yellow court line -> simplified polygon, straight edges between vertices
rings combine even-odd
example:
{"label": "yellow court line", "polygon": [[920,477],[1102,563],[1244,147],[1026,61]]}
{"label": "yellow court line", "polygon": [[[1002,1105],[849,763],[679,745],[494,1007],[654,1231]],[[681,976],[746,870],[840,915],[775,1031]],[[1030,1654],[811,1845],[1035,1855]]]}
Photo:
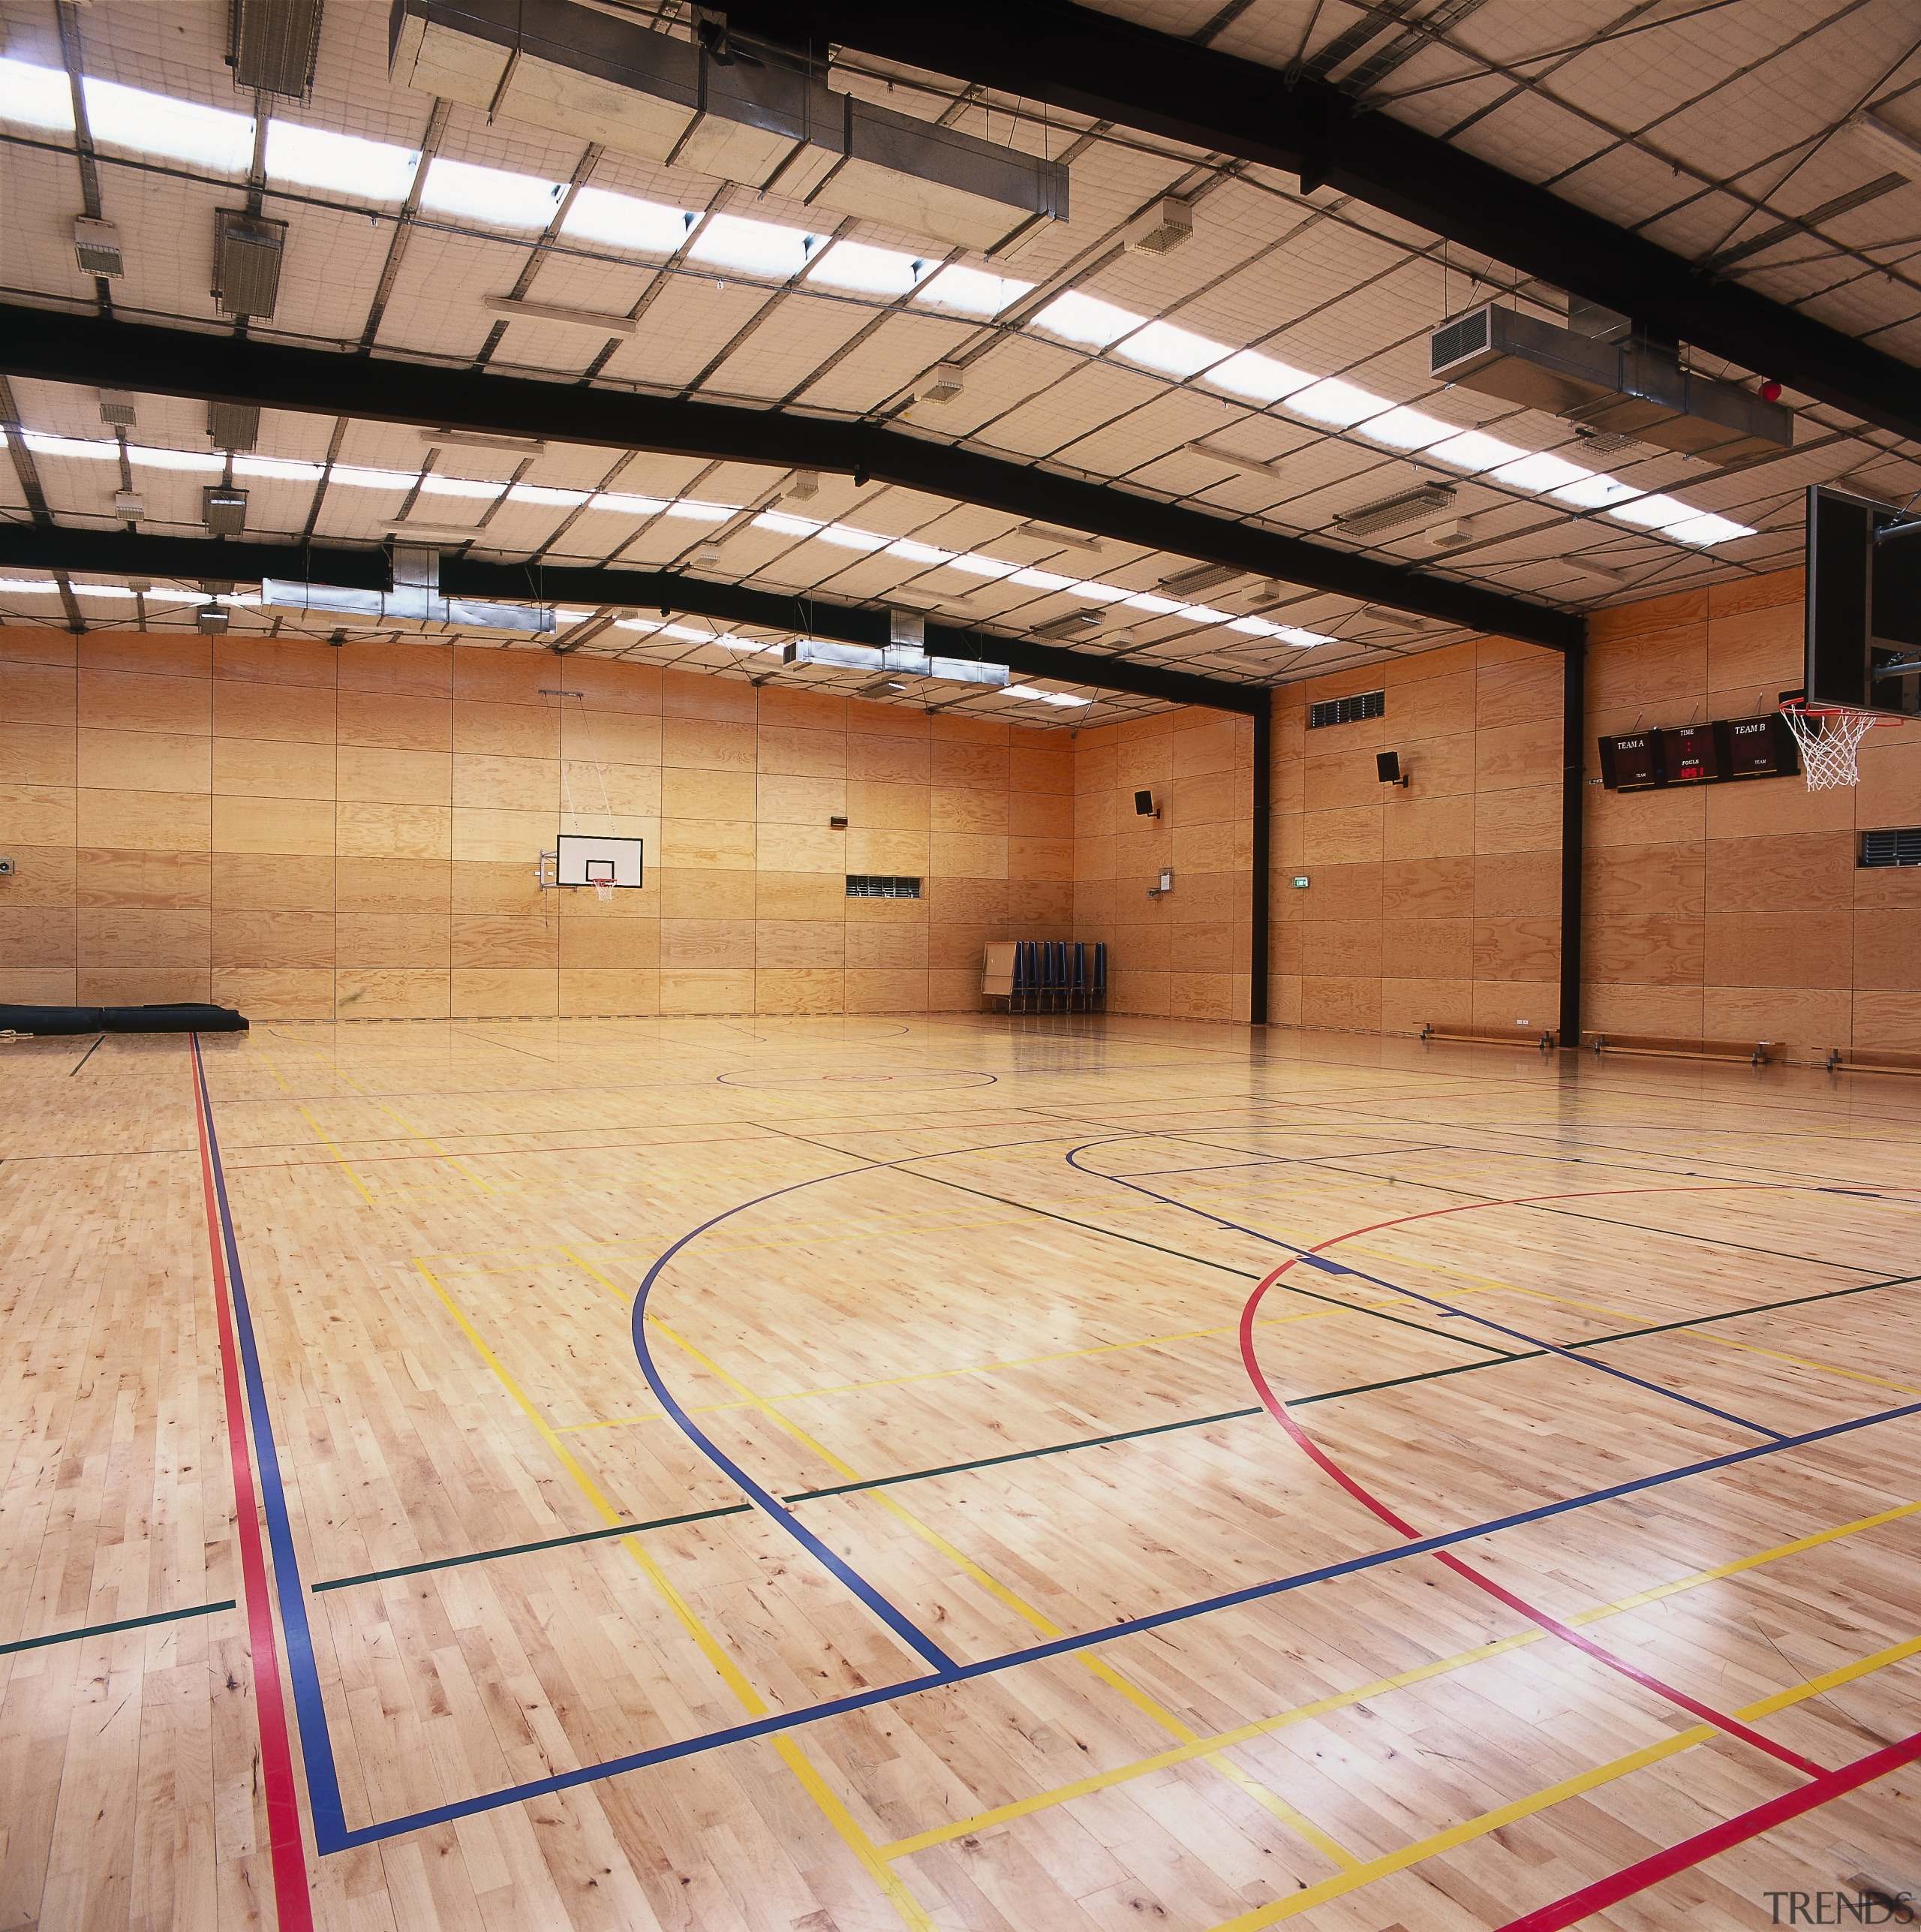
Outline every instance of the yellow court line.
{"label": "yellow court line", "polygon": [[302,1105],[299,1109],[320,1139],[367,1203],[372,1204],[374,1198],[343,1153],[326,1134],[316,1119],[305,1106]]}
{"label": "yellow court line", "polygon": [[[797,1744],[785,1736],[773,1739],[776,1750],[912,1932],[937,1932],[933,1921]],[[416,1257],[414,1264],[493,1373],[594,1509],[612,1525],[628,1519],[616,1510],[531,1402],[471,1322],[421,1259]],[[766,1714],[769,1708],[636,1536],[618,1539],[750,1717]]]}
{"label": "yellow court line", "polygon": [[[863,1492],[1044,1636],[1060,1637],[1068,1633],[879,1488]],[[658,1318],[649,1316],[648,1323],[705,1369],[849,1481],[861,1481],[861,1473]],[[1204,1750],[1201,1754],[1211,1766],[1338,1866],[1351,1870],[1358,1861],[1333,1839],[1232,1762]],[[1078,1661],[1165,1731],[1186,1741],[1196,1735],[1190,1728],[1093,1652],[1076,1653]],[[625,1306],[631,1299],[623,1290],[582,1256],[574,1256],[579,1266]]]}
{"label": "yellow court line", "polygon": [[[1544,1640],[1547,1633],[1537,1629],[1495,1641],[1220,1733],[908,1837],[881,1848],[890,1858],[921,1850],[1189,1760],[1212,1750],[1224,1750]],[[1579,1627],[1921,1512],[1919,1500],[1768,1548],[1572,1615],[1565,1621]]]}
{"label": "yellow court line", "polygon": [[[1399,1849],[1350,1872],[1297,1891],[1285,1899],[1222,1922],[1212,1932],[1255,1932],[1308,1909],[1609,1783],[1719,1735],[1713,1728],[1703,1725],[1595,1768],[1542,1790]],[[1735,1714],[1742,1721],[1752,1721],[1921,1654],[1921,1637],[1911,1639],[1740,1708]]]}

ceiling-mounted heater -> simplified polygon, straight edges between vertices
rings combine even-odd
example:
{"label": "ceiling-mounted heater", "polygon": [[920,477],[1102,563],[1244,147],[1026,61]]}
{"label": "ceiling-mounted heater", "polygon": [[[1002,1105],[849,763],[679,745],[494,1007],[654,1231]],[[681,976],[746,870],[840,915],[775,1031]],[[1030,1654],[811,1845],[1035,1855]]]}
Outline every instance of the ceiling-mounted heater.
{"label": "ceiling-mounted heater", "polygon": [[1435,381],[1460,385],[1570,420],[1600,436],[1627,438],[1723,465],[1793,447],[1793,413],[1732,383],[1705,378],[1682,368],[1675,350],[1632,333],[1589,333],[1490,303],[1452,320],[1429,337],[1430,375]]}
{"label": "ceiling-mounted heater", "polygon": [[259,92],[302,99],[310,92],[313,78],[323,0],[231,0],[230,20],[230,58],[236,87],[248,92]]}
{"label": "ceiling-mounted heater", "polygon": [[396,83],[622,151],[1008,259],[1069,215],[1066,167],[827,88],[824,64],[805,52],[728,31],[688,41],[566,0],[395,0],[390,23],[390,76]]}
{"label": "ceiling-mounted heater", "polygon": [[1342,534],[1367,536],[1386,529],[1430,518],[1454,507],[1457,494],[1452,486],[1442,483],[1425,483],[1335,514],[1334,522]]}

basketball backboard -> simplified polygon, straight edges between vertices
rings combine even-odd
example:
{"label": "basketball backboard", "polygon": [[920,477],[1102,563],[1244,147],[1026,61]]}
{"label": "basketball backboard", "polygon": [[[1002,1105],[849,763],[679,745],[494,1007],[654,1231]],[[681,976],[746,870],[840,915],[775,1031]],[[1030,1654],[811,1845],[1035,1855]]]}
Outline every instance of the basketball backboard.
{"label": "basketball backboard", "polygon": [[1810,709],[1838,707],[1911,718],[1921,711],[1921,518],[1822,486],[1808,491],[1805,703]]}
{"label": "basketball backboard", "polygon": [[609,884],[621,889],[639,889],[643,885],[643,841],[639,838],[561,833],[558,835],[555,883],[562,886],[583,886]]}

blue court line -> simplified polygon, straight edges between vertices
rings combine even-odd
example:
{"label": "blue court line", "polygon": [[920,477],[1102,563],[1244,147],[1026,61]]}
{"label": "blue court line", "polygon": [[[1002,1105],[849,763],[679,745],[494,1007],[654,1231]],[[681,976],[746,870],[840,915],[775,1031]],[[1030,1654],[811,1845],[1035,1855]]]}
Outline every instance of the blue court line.
{"label": "blue court line", "polygon": [[[207,1133],[273,1557],[274,1586],[281,1609],[317,1853],[329,1855],[534,1798],[1022,1666],[1414,1557],[1617,1498],[1921,1413],[1921,1401],[1735,1452],[1221,1595],[962,1666],[946,1657],[933,1672],[788,1714],[775,1714],[362,1828],[345,1828],[337,1772],[317,1674],[213,1118],[197,1037],[192,1046]],[[957,1149],[845,1170],[795,1184],[725,1211],[681,1238],[651,1268],[636,1308],[671,1254],[708,1229],[762,1200],[848,1175],[979,1151]],[[1089,1178],[1113,1178],[1081,1167]]]}
{"label": "blue court line", "polygon": [[792,1713],[777,1714],[353,1831],[334,1849],[355,1848],[534,1798],[831,1719],[870,1707],[1030,1665],[1408,1558],[1624,1496],[1921,1413],[1919,1402],[1697,1462],[1483,1523],[1448,1531],[1294,1575],[883,1687],[875,1687]]}
{"label": "blue court line", "polygon": [[[1112,1144],[1111,1136],[1071,1150],[1065,1157],[1069,1166],[1088,1176],[1113,1181],[1178,1210],[1198,1215],[1279,1249],[1328,1272],[1348,1274],[1396,1295],[1405,1296],[1568,1361],[1642,1388],[1656,1395],[1779,1442],[1788,1440],[1781,1431],[1718,1408],[1666,1386],[1402,1285],[1375,1277],[1363,1270],[1330,1262],[1309,1250],[1159,1193],[1127,1177],[1105,1175],[1082,1165],[1075,1157],[1092,1145]],[[1492,1200],[1485,1205],[1496,1206],[1515,1204]]]}
{"label": "blue court line", "polygon": [[211,1100],[197,1034],[191,1036],[199,1102],[208,1139],[245,1386],[281,1621],[317,1846],[322,1853],[338,1847],[346,1831],[335,1761],[332,1748],[251,1317],[235,1235]]}

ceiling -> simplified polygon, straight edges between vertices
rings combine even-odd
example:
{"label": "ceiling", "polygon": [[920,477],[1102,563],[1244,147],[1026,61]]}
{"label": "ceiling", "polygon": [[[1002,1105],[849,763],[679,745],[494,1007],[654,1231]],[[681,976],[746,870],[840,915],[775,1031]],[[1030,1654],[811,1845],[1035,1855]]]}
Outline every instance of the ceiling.
{"label": "ceiling", "polygon": [[[1805,487],[1846,476],[1903,498],[1921,489],[1921,450],[1789,389],[1795,448],[1724,470],[1641,447],[1592,459],[1567,423],[1427,379],[1426,337],[1439,321],[1490,298],[1564,320],[1562,294],[1328,188],[1303,196],[1294,176],[841,51],[831,86],[1069,166],[1071,214],[1007,262],[557,134],[392,84],[386,7],[328,0],[311,96],[269,100],[264,152],[227,68],[225,8],[106,0],[59,15],[51,0],[5,0],[0,132],[9,213],[7,296],[95,311],[71,236],[83,200],[67,53],[85,77],[100,213],[119,228],[127,272],[105,286],[123,318],[230,329],[209,295],[215,210],[242,206],[256,164],[263,212],[290,224],[277,305],[255,338],[876,423],[1560,608],[1577,610],[1769,570],[1798,560]],[[1787,0],[1156,0],[1102,10],[1280,70],[1303,72],[1904,361],[1921,361],[1921,54],[1911,6],[1879,0],[1814,8]],[[416,429],[271,410],[232,480],[247,490],[249,537],[377,545],[401,522],[473,527],[476,558],[675,570],[722,582],[925,609],[943,621],[1015,636],[1083,615],[1061,642],[1090,656],[1087,684],[1027,681],[1025,696],[915,684],[875,695],[1055,725],[1159,706],[1101,689],[1099,659],[1123,656],[1236,682],[1281,682],[1435,647],[1469,634],[1393,609],[1247,576],[1164,591],[1192,558],[1046,528],[921,491],[750,465],[550,443],[539,455],[435,441]],[[102,423],[95,391],[16,378],[0,516],[116,531],[115,491],[134,491],[144,532],[203,536],[201,490],[224,474],[200,403],[140,395],[124,438]],[[562,612],[566,646],[732,676],[781,676],[782,634],[604,607]],[[193,627],[197,589],[24,575],[0,581],[5,621]],[[1454,487],[1445,511],[1359,539],[1336,516],[1426,481]],[[1550,453],[1637,492],[1607,507],[1570,505],[1516,461]],[[1192,204],[1193,236],[1165,254],[1130,251],[1126,235],[1165,195]],[[636,320],[631,335],[498,314],[483,299],[500,296]],[[314,613],[264,609],[240,582],[234,629],[367,634]],[[1863,108],[1917,144],[1907,176],[1901,148],[1847,125]],[[684,8],[603,7],[685,35]],[[1299,387],[1270,402],[1274,366],[1364,392]],[[938,365],[958,365],[958,394],[916,401]],[[1703,374],[1751,383],[1769,374],[1698,358]],[[468,633],[462,641],[526,649],[552,641]]]}

